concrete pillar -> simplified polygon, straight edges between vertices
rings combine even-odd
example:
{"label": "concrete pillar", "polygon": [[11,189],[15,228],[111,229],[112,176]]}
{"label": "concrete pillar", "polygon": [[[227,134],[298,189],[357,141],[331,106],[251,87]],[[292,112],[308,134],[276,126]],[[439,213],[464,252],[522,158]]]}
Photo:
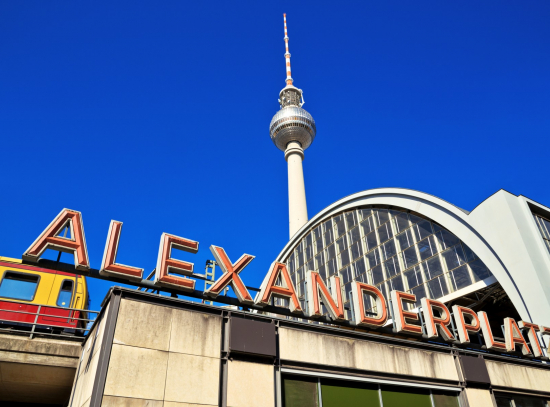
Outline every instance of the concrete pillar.
{"label": "concrete pillar", "polygon": [[301,145],[297,142],[290,142],[285,151],[285,158],[287,162],[288,170],[289,212],[289,237],[291,238],[308,220],[306,198],[302,162],[304,158],[304,153]]}

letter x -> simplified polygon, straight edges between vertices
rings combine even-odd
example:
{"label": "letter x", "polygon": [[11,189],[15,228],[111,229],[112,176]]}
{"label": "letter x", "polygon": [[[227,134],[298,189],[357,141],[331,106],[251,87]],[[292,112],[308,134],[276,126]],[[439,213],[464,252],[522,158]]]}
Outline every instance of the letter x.
{"label": "letter x", "polygon": [[230,284],[238,298],[240,302],[244,303],[253,304],[253,300],[240,277],[239,274],[255,257],[244,253],[235,264],[231,263],[224,249],[220,247],[212,245],[210,249],[215,258],[217,263],[223,271],[223,275],[209,288],[205,292],[214,297],[218,296],[225,287]]}

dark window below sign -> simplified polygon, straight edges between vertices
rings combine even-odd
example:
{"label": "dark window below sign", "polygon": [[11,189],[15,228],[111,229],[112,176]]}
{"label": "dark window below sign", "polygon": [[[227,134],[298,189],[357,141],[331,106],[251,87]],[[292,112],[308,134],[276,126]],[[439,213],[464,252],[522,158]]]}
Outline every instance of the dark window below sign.
{"label": "dark window below sign", "polygon": [[276,348],[275,325],[271,323],[243,318],[232,317],[230,323],[230,339],[229,343],[230,351],[263,356],[276,356]]}

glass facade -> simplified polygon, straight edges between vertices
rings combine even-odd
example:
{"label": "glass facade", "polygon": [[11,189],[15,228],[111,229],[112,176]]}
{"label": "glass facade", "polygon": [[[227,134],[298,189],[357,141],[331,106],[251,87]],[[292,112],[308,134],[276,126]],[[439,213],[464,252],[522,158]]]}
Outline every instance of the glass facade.
{"label": "glass facade", "polygon": [[288,376],[283,378],[283,393],[284,407],[404,407],[459,407],[458,392],[443,392],[427,388],[380,385],[376,383],[370,383],[295,376]]}
{"label": "glass facade", "polygon": [[546,398],[533,397],[529,396],[522,395],[518,395],[502,394],[503,395],[496,394],[495,396],[497,407],[550,407],[550,399]]}
{"label": "glass facade", "polygon": [[543,217],[539,215],[534,214],[534,217],[540,232],[542,236],[548,250],[550,253],[550,220]]}
{"label": "glass facade", "polygon": [[[311,270],[318,272],[325,283],[329,288],[329,277],[336,275],[340,278],[347,319],[352,320],[351,297],[351,282],[355,280],[377,286],[388,300],[390,290],[406,291],[417,295],[418,302],[423,297],[437,299],[490,277],[491,273],[481,260],[456,236],[436,223],[404,210],[375,207],[362,207],[338,214],[319,224],[299,242],[285,262],[304,308],[307,304],[306,271]],[[275,305],[287,306],[287,300],[275,299]]]}

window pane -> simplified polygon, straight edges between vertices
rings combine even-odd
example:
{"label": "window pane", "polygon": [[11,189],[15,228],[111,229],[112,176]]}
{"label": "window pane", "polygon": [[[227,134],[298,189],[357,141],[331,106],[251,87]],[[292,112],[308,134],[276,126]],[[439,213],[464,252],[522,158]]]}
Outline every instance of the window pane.
{"label": "window pane", "polygon": [[318,407],[318,396],[317,392],[318,384],[316,378],[302,378],[298,379],[290,378],[284,378],[283,382],[284,402],[285,407]]}
{"label": "window pane", "polygon": [[435,258],[429,260],[425,263],[425,269],[427,273],[427,277],[430,279],[440,275],[443,274],[443,271],[439,257],[433,257]]}
{"label": "window pane", "polygon": [[386,274],[388,278],[392,277],[396,275],[400,272],[398,262],[396,257],[392,257],[394,258],[389,259],[384,265],[386,272]]}
{"label": "window pane", "polygon": [[458,398],[456,394],[452,394],[433,391],[432,394],[434,403],[434,407],[459,407],[459,405]]}
{"label": "window pane", "polygon": [[373,268],[372,267],[372,272],[373,284],[375,284],[375,285],[383,281],[384,281],[384,277],[381,266],[379,265]]}
{"label": "window pane", "polygon": [[378,255],[378,250],[375,249],[367,254],[366,257],[368,261],[368,267],[369,269],[379,264],[380,260],[379,253]]}
{"label": "window pane", "polygon": [[443,256],[446,262],[446,263],[448,270],[451,270],[461,265],[460,260],[454,248],[452,248],[442,253]]}
{"label": "window pane", "polygon": [[409,223],[407,214],[403,212],[398,212],[400,213],[395,214],[395,222],[398,232],[400,232],[408,228],[409,227]]}
{"label": "window pane", "polygon": [[38,285],[39,277],[40,276],[27,274],[10,272],[6,272],[0,286],[0,297],[16,299],[21,300],[32,301],[34,297]]}
{"label": "window pane", "polygon": [[367,218],[372,214],[372,210],[370,209],[361,209],[360,211],[359,209],[360,217],[363,220]]}
{"label": "window pane", "polygon": [[71,300],[72,296],[73,286],[73,282],[68,280],[64,280],[62,285],[61,288],[58,298],[57,302],[57,306],[62,307],[70,307]]}
{"label": "window pane", "polygon": [[327,381],[323,380],[321,385],[322,403],[323,407],[379,407],[380,405],[377,385],[373,385],[360,383],[335,381]]}
{"label": "window pane", "polygon": [[362,275],[366,270],[363,257],[353,264],[354,270],[354,275],[357,276]]}
{"label": "window pane", "polygon": [[379,224],[382,224],[388,221],[389,219],[389,215],[387,210],[383,209],[379,209],[377,212],[378,216]]}
{"label": "window pane", "polygon": [[421,259],[424,260],[432,256],[437,253],[437,251],[434,238],[432,236],[428,238],[421,241],[417,245],[420,253]]}
{"label": "window pane", "polygon": [[404,288],[401,276],[398,276],[389,281],[390,286],[391,285],[390,289],[391,291],[395,290],[400,291],[404,291]]}
{"label": "window pane", "polygon": [[370,217],[364,221],[361,225],[363,229],[365,235],[373,231],[374,229],[373,223],[373,219],[374,218]]}
{"label": "window pane", "polygon": [[405,265],[406,268],[410,267],[418,262],[416,251],[414,246],[403,251],[403,257]]}
{"label": "window pane", "polygon": [[430,295],[430,298],[435,299],[439,298],[443,296],[443,292],[440,283],[439,278],[437,278],[432,280],[427,283]]}
{"label": "window pane", "polygon": [[511,399],[506,397],[496,397],[497,407],[512,407]]}
{"label": "window pane", "polygon": [[410,289],[411,289],[422,283],[422,281],[421,272],[419,267],[413,267],[415,268],[409,270],[404,273],[407,280],[409,290]]}
{"label": "window pane", "polygon": [[412,238],[411,230],[410,229],[403,233],[397,236],[397,238],[399,242],[401,250],[403,250],[412,245],[414,242]]}
{"label": "window pane", "polygon": [[428,390],[411,388],[386,387],[382,387],[382,399],[384,407],[432,407],[429,391]]}
{"label": "window pane", "polygon": [[392,239],[383,245],[383,247],[386,260],[387,259],[393,256],[397,253],[395,245],[395,241]]}
{"label": "window pane", "polygon": [[514,399],[515,407],[547,407],[547,403],[542,399],[533,397],[525,396],[514,396],[513,399]]}
{"label": "window pane", "polygon": [[453,271],[454,279],[456,285],[455,289],[457,290],[468,286],[472,284],[472,282],[466,265],[460,267]]}
{"label": "window pane", "polygon": [[344,219],[343,215],[340,215],[334,218],[334,222],[336,226],[337,234],[338,237],[344,234],[345,232],[345,226]]}
{"label": "window pane", "polygon": [[424,220],[420,222],[419,222],[417,226],[418,232],[421,240],[433,233],[432,231],[431,224],[429,221]]}
{"label": "window pane", "polygon": [[352,258],[355,259],[363,255],[363,253],[362,246],[360,242],[356,242],[358,243],[354,243],[351,247]]}
{"label": "window pane", "polygon": [[444,229],[442,229],[439,234],[441,238],[442,247],[447,248],[455,245],[459,243],[459,239],[454,235]]}
{"label": "window pane", "polygon": [[381,243],[386,241],[393,236],[390,224],[389,222],[385,223],[385,224],[378,228],[379,237]]}
{"label": "window pane", "polygon": [[356,243],[356,242],[360,242],[360,229],[361,228],[357,227],[350,232],[351,242]]}
{"label": "window pane", "polygon": [[425,285],[420,285],[415,288],[411,290],[410,291],[415,295],[417,300],[416,303],[416,307],[422,306],[421,305],[421,299],[427,296],[426,294]]}
{"label": "window pane", "polygon": [[345,214],[346,220],[348,227],[349,230],[357,224],[356,220],[355,213],[354,211],[350,211]]}
{"label": "window pane", "polygon": [[476,282],[482,280],[491,276],[491,274],[487,267],[485,265],[481,260],[477,260],[469,264],[472,270],[473,275]]}
{"label": "window pane", "polygon": [[368,251],[372,250],[373,248],[377,246],[377,240],[375,231],[371,232],[372,233],[367,234],[365,240],[366,240],[367,250]]}

